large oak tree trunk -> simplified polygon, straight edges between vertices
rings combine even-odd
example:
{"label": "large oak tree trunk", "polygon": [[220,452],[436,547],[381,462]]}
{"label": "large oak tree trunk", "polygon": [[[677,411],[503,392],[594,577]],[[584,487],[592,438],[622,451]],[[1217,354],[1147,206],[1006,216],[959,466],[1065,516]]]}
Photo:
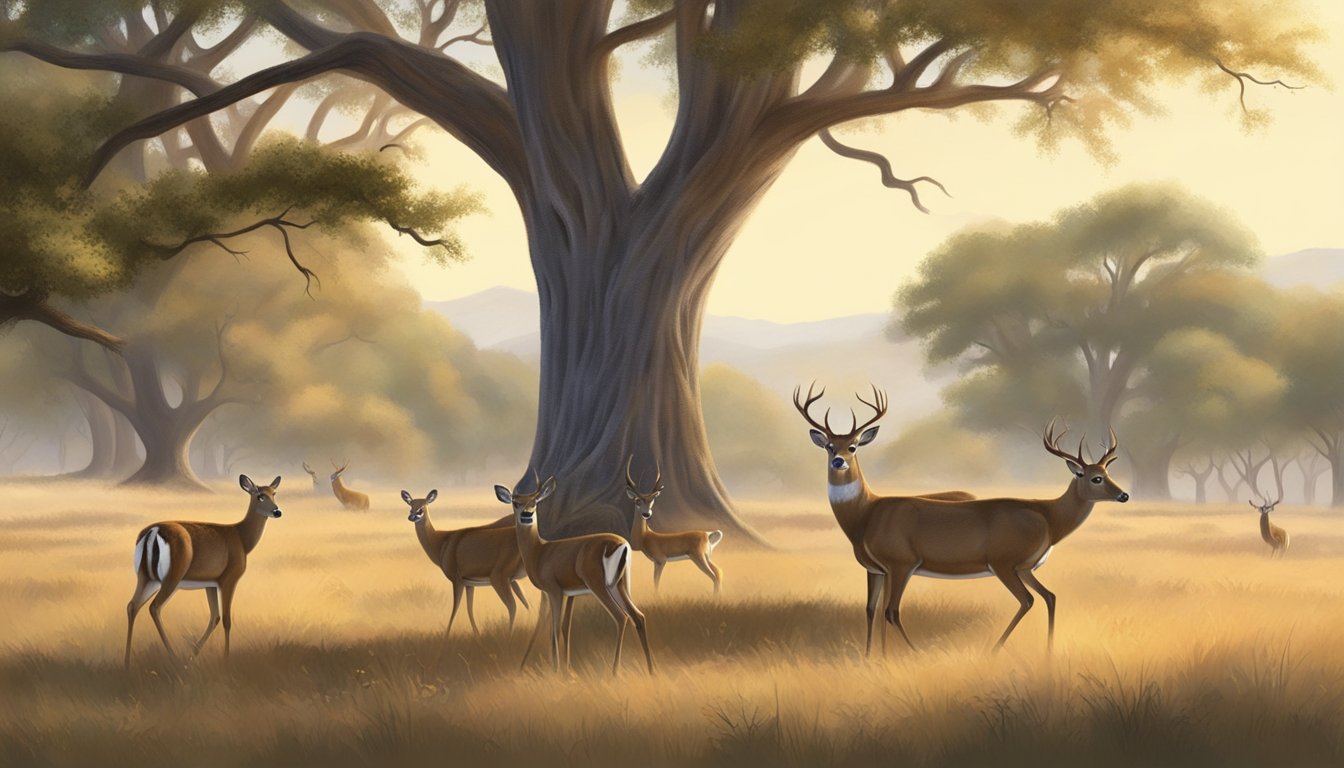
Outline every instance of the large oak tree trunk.
{"label": "large oak tree trunk", "polygon": [[134,394],[132,408],[127,415],[144,445],[145,457],[143,464],[125,483],[130,484],[166,485],[202,489],[206,487],[194,472],[189,460],[189,448],[193,437],[213,408],[185,391],[181,402],[176,406],[170,405],[164,389],[164,378],[153,349],[138,345],[129,345],[125,353],[126,362]]}
{"label": "large oak tree trunk", "polygon": [[1133,495],[1137,498],[1148,500],[1167,500],[1171,499],[1170,484],[1171,463],[1177,447],[1176,443],[1157,445],[1146,451],[1128,453],[1133,463],[1134,490]]}

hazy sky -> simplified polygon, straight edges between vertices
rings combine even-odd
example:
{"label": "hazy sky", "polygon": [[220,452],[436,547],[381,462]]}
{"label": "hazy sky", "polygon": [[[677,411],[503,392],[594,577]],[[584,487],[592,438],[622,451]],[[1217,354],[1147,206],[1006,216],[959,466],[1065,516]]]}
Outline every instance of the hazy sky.
{"label": "hazy sky", "polygon": [[[1015,136],[1012,128],[1021,107],[1001,107],[993,122],[981,122],[969,114],[906,114],[842,136],[843,141],[887,153],[901,176],[931,175],[944,183],[954,197],[948,199],[930,187],[921,194],[932,215],[915,211],[904,192],[882,188],[875,167],[834,156],[815,139],[806,144],[754,213],[725,260],[710,300],[710,312],[782,321],[795,321],[890,309],[892,293],[911,276],[924,255],[954,231],[970,223],[995,218],[1016,222],[1038,219],[1109,188],[1144,180],[1172,180],[1230,210],[1259,235],[1264,252],[1273,256],[1311,247],[1344,247],[1344,83],[1295,91],[1257,87],[1247,92],[1248,105],[1272,110],[1271,125],[1248,134],[1240,124],[1235,82],[1229,77],[1224,89],[1208,95],[1194,83],[1162,93],[1166,116],[1141,118],[1111,135],[1119,160],[1107,168],[1074,142],[1052,155],[1041,154],[1033,139]],[[477,159],[442,133],[420,135],[427,151],[421,179],[447,188],[462,184],[483,193],[490,211],[460,225],[473,259],[446,269],[422,263],[418,255],[405,258],[404,267],[427,300],[455,298],[499,284],[534,290],[520,217],[506,186]],[[622,61],[622,78],[615,86],[621,129],[637,176],[652,167],[669,130],[672,117],[666,77],[640,69],[637,49]],[[1332,37],[1316,47],[1316,61],[1326,73],[1344,73],[1344,1],[1318,0],[1306,3]]]}

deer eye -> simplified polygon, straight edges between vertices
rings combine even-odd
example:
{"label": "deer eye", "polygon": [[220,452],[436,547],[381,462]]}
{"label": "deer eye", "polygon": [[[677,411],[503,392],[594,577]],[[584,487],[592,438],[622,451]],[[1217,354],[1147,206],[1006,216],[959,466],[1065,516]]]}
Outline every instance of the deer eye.
{"label": "deer eye", "polygon": [[835,454],[835,448],[833,444],[829,443],[825,446],[829,453]]}
{"label": "deer eye", "polygon": [[1100,484],[1103,482],[1103,478],[1099,476],[1095,476],[1090,479],[1093,484]]}
{"label": "deer eye", "polygon": [[857,447],[851,444],[848,448],[848,452],[852,454],[857,452]]}

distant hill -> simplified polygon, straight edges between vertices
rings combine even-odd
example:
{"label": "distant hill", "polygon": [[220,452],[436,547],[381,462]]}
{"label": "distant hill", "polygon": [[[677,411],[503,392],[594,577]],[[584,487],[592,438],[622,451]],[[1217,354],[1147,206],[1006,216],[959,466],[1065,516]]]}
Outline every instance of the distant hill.
{"label": "distant hill", "polygon": [[1262,263],[1261,272],[1264,279],[1272,285],[1281,288],[1308,286],[1327,288],[1344,282],[1344,249],[1314,248],[1268,258]]}
{"label": "distant hill", "polygon": [[[869,381],[887,390],[891,396],[890,422],[898,424],[923,416],[941,406],[938,392],[952,376],[946,370],[932,377],[926,376],[918,342],[908,339],[895,344],[884,337],[888,314],[870,313],[810,322],[784,323],[716,315],[706,317],[701,346],[701,364],[725,363],[745,372],[785,398],[790,396],[794,386],[815,380],[829,390],[827,401],[835,403],[837,415],[853,404],[852,392],[867,391]],[[497,287],[453,301],[427,302],[425,306],[442,313],[456,327],[468,335],[479,346],[507,351],[529,360],[539,360],[539,315],[536,295],[526,291]]]}

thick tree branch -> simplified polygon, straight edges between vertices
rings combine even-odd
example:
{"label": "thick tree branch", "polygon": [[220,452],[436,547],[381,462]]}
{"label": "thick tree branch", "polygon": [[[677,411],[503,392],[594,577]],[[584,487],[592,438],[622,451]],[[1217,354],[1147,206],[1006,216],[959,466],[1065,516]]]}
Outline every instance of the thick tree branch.
{"label": "thick tree branch", "polygon": [[77,319],[50,304],[47,296],[39,292],[29,291],[15,297],[0,292],[0,328],[11,322],[26,320],[42,323],[70,337],[94,342],[113,352],[120,353],[124,344],[123,339],[95,325]]}
{"label": "thick tree branch", "polygon": [[493,46],[493,41],[486,38],[481,37],[487,28],[483,23],[479,28],[472,32],[467,34],[455,36],[449,39],[440,45],[436,46],[438,50],[443,51],[457,43],[464,42],[468,42],[487,47]]}
{"label": "thick tree branch", "polygon": [[99,70],[173,83],[180,86],[198,96],[204,96],[219,90],[219,85],[207,76],[135,54],[113,53],[83,53],[65,50],[41,41],[20,39],[0,43],[0,52],[12,52],[21,53],[61,68],[80,70]]}
{"label": "thick tree branch", "polygon": [[905,190],[910,196],[913,204],[917,209],[926,214],[930,212],[921,202],[916,186],[920,182],[927,182],[937,187],[946,195],[951,197],[943,184],[928,176],[920,176],[909,180],[896,177],[887,158],[879,153],[849,146],[837,141],[828,128],[818,132],[818,136],[827,147],[840,156],[865,162],[875,165],[880,171],[882,183],[887,188]]}
{"label": "thick tree branch", "polygon": [[653,36],[670,27],[676,22],[677,12],[675,7],[666,11],[619,28],[612,31],[603,37],[595,52],[596,56],[605,58],[613,53],[622,46],[639,40]]}

